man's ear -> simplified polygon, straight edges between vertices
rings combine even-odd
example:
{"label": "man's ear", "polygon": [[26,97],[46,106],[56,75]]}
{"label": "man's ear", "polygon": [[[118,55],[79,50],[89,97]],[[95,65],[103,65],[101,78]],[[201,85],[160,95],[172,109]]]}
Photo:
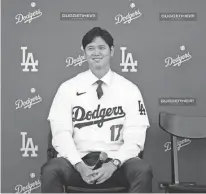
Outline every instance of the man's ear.
{"label": "man's ear", "polygon": [[115,55],[114,54],[114,46],[111,46],[110,51],[111,49],[111,56]]}
{"label": "man's ear", "polygon": [[85,57],[85,49],[84,51],[83,46],[81,46],[82,53],[84,54]]}

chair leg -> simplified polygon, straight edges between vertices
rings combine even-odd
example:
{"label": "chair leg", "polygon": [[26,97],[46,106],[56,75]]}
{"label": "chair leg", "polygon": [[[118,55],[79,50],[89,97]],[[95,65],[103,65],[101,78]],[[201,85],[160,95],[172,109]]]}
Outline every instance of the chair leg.
{"label": "chair leg", "polygon": [[167,186],[165,188],[165,193],[169,193],[169,190]]}
{"label": "chair leg", "polygon": [[66,189],[65,185],[63,185],[64,193],[66,193]]}

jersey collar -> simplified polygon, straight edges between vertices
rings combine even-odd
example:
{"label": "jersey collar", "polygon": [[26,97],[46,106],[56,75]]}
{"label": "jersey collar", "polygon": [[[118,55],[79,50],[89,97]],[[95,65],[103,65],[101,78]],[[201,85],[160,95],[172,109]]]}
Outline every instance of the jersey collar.
{"label": "jersey collar", "polygon": [[[101,80],[106,84],[109,86],[111,85],[111,83],[113,75],[113,71],[111,71],[111,68],[107,73],[107,74],[102,77]],[[94,84],[97,80],[99,80],[92,72],[91,70],[88,70],[88,85],[90,85],[90,86]]]}

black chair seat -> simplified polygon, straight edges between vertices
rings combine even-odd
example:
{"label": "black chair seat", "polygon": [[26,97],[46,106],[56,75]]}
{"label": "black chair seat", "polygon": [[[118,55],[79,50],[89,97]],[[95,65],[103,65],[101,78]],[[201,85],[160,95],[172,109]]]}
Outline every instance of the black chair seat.
{"label": "black chair seat", "polygon": [[82,188],[78,187],[68,186],[65,188],[67,189],[66,192],[71,193],[120,193],[127,192],[127,189],[124,187],[120,187],[106,188],[102,189],[104,188],[99,189],[101,188],[84,188],[80,187]]}
{"label": "black chair seat", "polygon": [[167,188],[169,193],[206,193],[206,186],[204,185],[187,184],[181,184],[181,183],[179,184],[170,184]]}

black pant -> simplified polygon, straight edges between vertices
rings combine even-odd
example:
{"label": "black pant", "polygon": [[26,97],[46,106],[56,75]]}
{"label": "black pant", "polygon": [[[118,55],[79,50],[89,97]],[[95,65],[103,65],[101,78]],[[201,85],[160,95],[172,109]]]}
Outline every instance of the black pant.
{"label": "black pant", "polygon": [[[81,177],[80,173],[76,171],[74,167],[70,163],[69,161],[64,158],[60,157],[61,158],[55,158],[50,160],[42,166],[41,171],[41,185],[42,193],[60,193],[64,192],[63,185],[75,186],[85,188],[107,188],[117,186],[124,186],[128,188],[129,192],[134,193],[142,193],[146,192],[147,193],[152,192],[152,171],[150,165],[146,164],[144,160],[138,158],[134,158],[130,159],[123,164],[120,168],[116,170],[110,178],[104,182],[100,184],[87,184]],[[87,164],[94,165],[97,159],[91,158],[87,156],[81,159]]]}

